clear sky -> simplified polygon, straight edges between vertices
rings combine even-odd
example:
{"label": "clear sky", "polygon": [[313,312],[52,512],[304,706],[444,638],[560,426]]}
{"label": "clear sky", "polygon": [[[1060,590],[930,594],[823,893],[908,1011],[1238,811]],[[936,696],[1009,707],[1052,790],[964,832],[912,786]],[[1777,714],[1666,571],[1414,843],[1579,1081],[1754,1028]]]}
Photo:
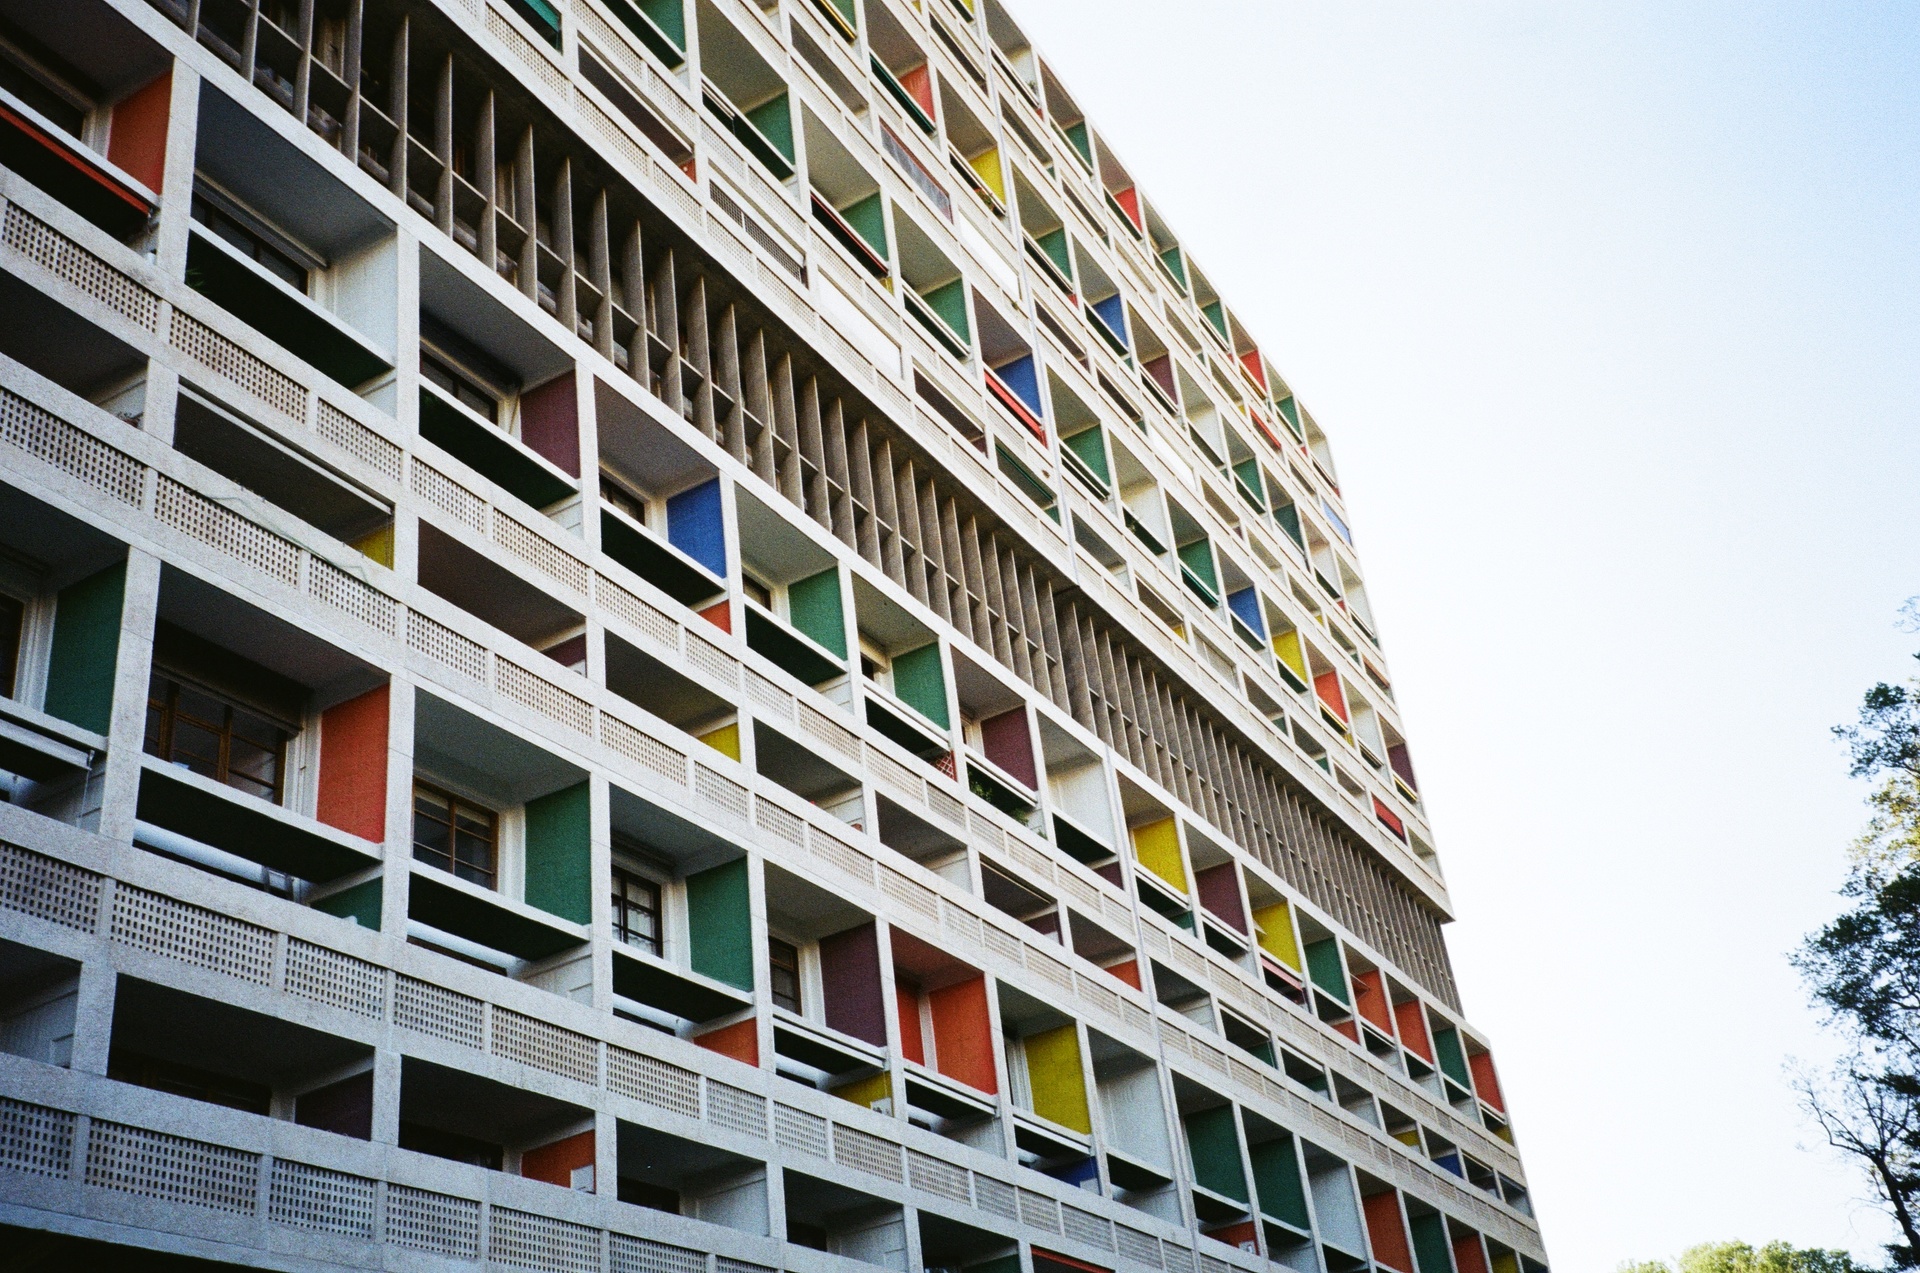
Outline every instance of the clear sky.
{"label": "clear sky", "polygon": [[1907,675],[1920,638],[1894,627],[1920,576],[1920,6],[1910,3],[1437,2],[1433,0],[1008,0],[1033,38],[1331,437],[1458,914],[1449,935],[1470,1018],[1491,1033],[1556,1273],[1607,1273],[1620,1261],[1730,1237],[1873,1250],[1886,1234],[1851,1170],[1816,1148],[1782,1076],[1783,1059],[1821,1046],[1784,952],[1835,909],[1846,844],[1866,816],[1828,725],[1849,718],[1866,684]]}

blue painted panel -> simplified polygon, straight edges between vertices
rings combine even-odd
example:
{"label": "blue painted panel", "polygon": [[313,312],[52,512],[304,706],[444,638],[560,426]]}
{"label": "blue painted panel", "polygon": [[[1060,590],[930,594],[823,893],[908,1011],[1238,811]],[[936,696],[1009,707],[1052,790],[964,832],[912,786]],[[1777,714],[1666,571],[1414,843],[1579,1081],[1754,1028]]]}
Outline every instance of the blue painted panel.
{"label": "blue painted panel", "polygon": [[667,502],[668,539],[670,543],[723,579],[727,572],[727,557],[721,495],[718,478],[670,497]]}
{"label": "blue painted panel", "polygon": [[1230,610],[1258,635],[1264,639],[1266,634],[1257,594],[1254,588],[1248,587],[1228,595],[1227,600]]}
{"label": "blue painted panel", "polygon": [[1121,296],[1117,293],[1101,301],[1092,303],[1091,307],[1112,333],[1124,344],[1128,343],[1124,314],[1124,302]]}
{"label": "blue painted panel", "polygon": [[1044,415],[1035,359],[1030,355],[1024,355],[994,368],[995,373],[1008,388],[1013,391],[1036,416]]}

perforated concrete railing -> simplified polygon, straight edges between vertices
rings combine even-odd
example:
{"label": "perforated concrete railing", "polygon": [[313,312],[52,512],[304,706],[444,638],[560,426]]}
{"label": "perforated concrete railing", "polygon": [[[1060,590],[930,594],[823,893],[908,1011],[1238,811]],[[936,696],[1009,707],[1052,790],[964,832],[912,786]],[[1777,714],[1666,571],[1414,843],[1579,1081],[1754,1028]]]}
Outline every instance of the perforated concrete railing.
{"label": "perforated concrete railing", "polygon": [[[269,928],[107,877],[20,847],[0,842],[0,906],[87,933],[98,930],[104,908],[110,939],[156,954],[486,1053],[728,1130],[763,1139],[888,1181],[934,1181],[936,1194],[956,1199],[963,1181],[971,1187],[974,1204],[990,1209],[1006,1183],[709,1076]],[[1284,1111],[1286,1126],[1314,1125],[1320,1140],[1336,1143],[1377,1170],[1407,1176],[1403,1149],[1382,1140],[1173,1022],[1162,1019],[1158,1036],[1167,1056],[1196,1062],[1195,1076],[1243,1101]],[[1437,1184],[1452,1195],[1448,1208],[1507,1241],[1525,1244],[1526,1231],[1445,1177],[1414,1185],[1430,1195]],[[820,859],[842,870],[866,862],[865,884],[891,875],[899,895],[921,886],[843,843],[822,838],[831,855]],[[1009,1216],[1059,1235],[1072,1222],[1032,1201]],[[944,922],[956,916],[978,922],[923,888],[951,937],[967,930]],[[1052,957],[1016,945],[996,948],[1011,962]],[[1054,984],[1079,990],[1079,975],[1056,964],[1069,981]],[[986,925],[984,935],[1012,936]]]}
{"label": "perforated concrete railing", "polygon": [[773,1273],[767,1266],[498,1204],[443,1193],[0,1096],[0,1171],[77,1183],[114,1194],[235,1216],[261,1218],[277,1226],[391,1245],[451,1258],[557,1273]]}

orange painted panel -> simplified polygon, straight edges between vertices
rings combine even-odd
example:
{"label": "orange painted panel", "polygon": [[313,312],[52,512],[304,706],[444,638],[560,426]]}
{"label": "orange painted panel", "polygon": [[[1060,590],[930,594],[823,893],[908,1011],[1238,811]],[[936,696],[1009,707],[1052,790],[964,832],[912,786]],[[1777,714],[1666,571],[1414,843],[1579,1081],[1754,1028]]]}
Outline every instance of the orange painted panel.
{"label": "orange painted panel", "polygon": [[899,83],[926,114],[931,119],[935,113],[931,74],[928,64],[923,64],[899,75]]}
{"label": "orange painted panel", "polygon": [[759,1041],[757,1019],[748,1019],[695,1037],[693,1041],[707,1049],[756,1067],[759,1063]]}
{"label": "orange painted panel", "polygon": [[1319,700],[1343,722],[1349,721],[1347,709],[1341,689],[1338,671],[1331,669],[1314,677],[1314,687]]}
{"label": "orange painted panel", "polygon": [[699,616],[725,632],[731,633],[731,603],[725,599],[697,612]]}
{"label": "orange painted panel", "polygon": [[1356,1043],[1359,1041],[1358,1027],[1354,1021],[1351,1019],[1333,1024],[1333,1028]]}
{"label": "orange painted panel", "polygon": [[918,998],[914,991],[896,984],[897,1015],[901,1041],[901,1048],[904,1058],[920,1065],[926,1065],[925,1047]]}
{"label": "orange painted panel", "polygon": [[1392,1019],[1381,973],[1377,970],[1353,977],[1356,1003],[1355,1007],[1358,1015],[1390,1036],[1393,1032]]}
{"label": "orange painted panel", "polygon": [[1504,1113],[1504,1105],[1490,1053],[1481,1052],[1470,1056],[1469,1061],[1474,1089],[1477,1096],[1498,1111]]}
{"label": "orange painted panel", "polygon": [[322,714],[320,766],[316,815],[325,824],[376,843],[385,839],[390,687],[383,685],[360,696],[329,708]]}
{"label": "orange painted panel", "polygon": [[1414,1266],[1397,1193],[1390,1189],[1363,1199],[1363,1203],[1372,1256],[1376,1262],[1403,1273],[1414,1273]]}
{"label": "orange painted panel", "polygon": [[1241,355],[1241,362],[1251,376],[1263,389],[1267,387],[1267,382],[1263,362],[1257,350],[1250,350]]}
{"label": "orange painted panel", "polygon": [[1434,1053],[1420,1001],[1415,998],[1395,1005],[1394,1012],[1399,1028],[1399,1037],[1404,1046],[1430,1063],[1434,1062]]}
{"label": "orange painted panel", "polygon": [[115,105],[112,110],[107,154],[111,162],[159,195],[164,178],[172,76],[170,69]]}
{"label": "orange painted panel", "polygon": [[1455,1267],[1458,1273],[1489,1273],[1483,1245],[1478,1235],[1470,1234],[1453,1242],[1452,1249]]}
{"label": "orange painted panel", "polygon": [[1255,1222],[1248,1220],[1208,1231],[1207,1235],[1225,1244],[1250,1253],[1259,1253],[1258,1236]]}
{"label": "orange painted panel", "polygon": [[990,1095],[997,1093],[995,1047],[984,976],[975,977],[928,993],[938,1072]]}
{"label": "orange painted panel", "polygon": [[565,1187],[572,1187],[574,1169],[582,1167],[592,1168],[595,1162],[595,1137],[592,1129],[526,1152],[522,1156],[521,1176]]}
{"label": "orange painted panel", "polygon": [[1143,990],[1138,959],[1130,959],[1109,966],[1104,970],[1136,990]]}

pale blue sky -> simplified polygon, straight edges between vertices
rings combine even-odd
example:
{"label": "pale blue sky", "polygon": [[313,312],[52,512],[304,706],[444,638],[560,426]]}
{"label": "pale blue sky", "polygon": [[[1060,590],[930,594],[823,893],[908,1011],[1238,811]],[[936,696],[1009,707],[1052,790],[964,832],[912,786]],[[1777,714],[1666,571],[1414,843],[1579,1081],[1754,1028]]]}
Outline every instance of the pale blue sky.
{"label": "pale blue sky", "polygon": [[1371,0],[1008,0],[1042,50],[1331,436],[1460,920],[1449,935],[1471,1019],[1493,1034],[1556,1273],[1607,1273],[1620,1261],[1728,1237],[1872,1249],[1884,1232],[1852,1171],[1814,1148],[1780,1073],[1784,1056],[1820,1047],[1784,952],[1835,908],[1846,843],[1865,815],[1828,731],[1872,680],[1906,675],[1920,638],[1894,629],[1897,606],[1920,588],[1920,8],[1910,3],[1390,3]]}

